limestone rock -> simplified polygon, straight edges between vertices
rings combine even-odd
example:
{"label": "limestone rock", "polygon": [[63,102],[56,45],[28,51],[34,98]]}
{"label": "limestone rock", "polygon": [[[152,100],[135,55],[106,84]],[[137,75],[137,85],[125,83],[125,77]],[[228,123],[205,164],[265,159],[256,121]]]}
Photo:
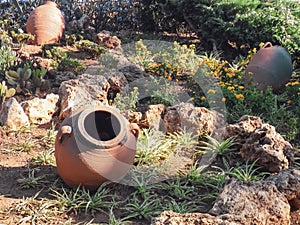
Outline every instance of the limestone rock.
{"label": "limestone rock", "polygon": [[216,216],[227,214],[239,215],[245,218],[248,222],[245,224],[259,224],[278,225],[276,224],[286,225],[290,225],[290,206],[283,193],[279,192],[274,183],[265,181],[251,182],[244,182],[239,180],[233,179],[230,183],[226,184],[216,200],[215,203],[209,213]]}
{"label": "limestone rock", "polygon": [[77,79],[73,79],[68,81],[64,81],[61,85],[59,89],[60,103],[60,110],[59,119],[63,119],[69,116],[74,112],[83,108],[89,105],[102,104],[107,104],[107,94],[110,86],[107,80],[102,76],[98,75],[82,74]]}
{"label": "limestone rock", "polygon": [[128,82],[126,78],[123,73],[115,71],[111,71],[107,76],[105,76],[110,85],[110,91],[112,91],[114,93],[118,93],[123,94],[128,93],[129,89]]}
{"label": "limestone rock", "polygon": [[164,117],[164,124],[166,131],[171,133],[179,131],[184,128],[195,133],[206,134],[211,134],[215,130],[225,125],[225,123],[223,115],[215,111],[208,109],[204,107],[195,107],[189,103],[180,103],[180,104],[166,108],[166,113]]}
{"label": "limestone rock", "polygon": [[52,119],[53,114],[57,111],[58,107],[57,108],[57,103],[59,99],[59,96],[51,93],[47,95],[45,99],[41,98],[36,98],[22,102],[21,105],[22,106],[24,111],[29,118],[30,122],[34,123],[35,124],[44,124],[49,123]]}
{"label": "limestone rock", "polygon": [[29,120],[22,107],[21,106],[14,97],[8,99],[3,103],[2,108],[0,112],[0,124],[5,126],[9,129],[13,130],[17,130],[21,128],[21,127],[28,126],[30,125]]}
{"label": "limestone rock", "polygon": [[145,112],[143,120],[144,121],[144,125],[150,128],[153,128],[158,130],[162,130],[163,128],[163,122],[162,118],[165,107],[163,104],[158,104],[156,105],[150,105],[148,106],[148,110]]}
{"label": "limestone rock", "polygon": [[292,145],[283,138],[280,134],[276,132],[275,127],[268,124],[263,123],[259,117],[245,115],[239,119],[239,121],[235,124],[228,125],[225,130],[225,136],[236,136],[239,141],[241,145],[240,150],[240,154],[245,161],[253,162],[257,160],[256,165],[260,166],[265,170],[269,172],[277,172],[283,169],[288,168],[291,162],[293,162],[294,152]]}
{"label": "limestone rock", "polygon": [[158,216],[159,217],[154,218],[151,224],[152,225],[244,225],[251,224],[242,217],[237,215],[229,215],[231,214],[221,215],[217,217],[216,217],[209,214],[195,213],[188,213],[184,214],[176,213],[172,211],[166,211],[162,213]]}
{"label": "limestone rock", "polygon": [[[269,177],[267,180],[272,181],[279,191],[282,192],[289,201],[294,201],[300,198],[300,170],[294,169],[285,169],[274,175]],[[300,208],[300,207],[298,207],[296,208]]]}

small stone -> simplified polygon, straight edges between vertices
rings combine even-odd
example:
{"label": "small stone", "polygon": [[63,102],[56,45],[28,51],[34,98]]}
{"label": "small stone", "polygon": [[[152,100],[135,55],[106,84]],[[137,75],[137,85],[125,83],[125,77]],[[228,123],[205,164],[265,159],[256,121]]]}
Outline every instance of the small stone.
{"label": "small stone", "polygon": [[3,103],[2,108],[0,112],[0,124],[7,127],[9,129],[13,130],[17,130],[21,128],[21,127],[28,126],[30,125],[29,120],[22,107],[21,106],[14,97],[8,99]]}

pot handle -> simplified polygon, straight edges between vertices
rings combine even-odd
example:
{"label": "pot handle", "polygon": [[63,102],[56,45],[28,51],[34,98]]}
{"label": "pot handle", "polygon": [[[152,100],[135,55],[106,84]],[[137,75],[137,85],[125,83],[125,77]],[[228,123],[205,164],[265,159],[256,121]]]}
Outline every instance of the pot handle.
{"label": "pot handle", "polygon": [[60,128],[61,134],[59,138],[59,141],[62,145],[63,140],[72,133],[72,127],[67,125],[66,125],[64,126],[63,126]]}
{"label": "pot handle", "polygon": [[269,42],[265,43],[262,47],[263,48],[272,47],[273,46],[271,42]]}
{"label": "pot handle", "polygon": [[135,123],[130,123],[129,125],[129,129],[133,134],[136,138],[138,138],[140,130],[139,126]]}

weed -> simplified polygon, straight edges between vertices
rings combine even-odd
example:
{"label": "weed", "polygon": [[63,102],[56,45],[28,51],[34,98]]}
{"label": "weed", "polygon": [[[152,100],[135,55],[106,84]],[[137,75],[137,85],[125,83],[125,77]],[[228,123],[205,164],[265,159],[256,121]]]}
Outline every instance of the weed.
{"label": "weed", "polygon": [[156,216],[161,212],[159,199],[155,196],[148,196],[141,200],[136,196],[135,195],[131,195],[130,197],[130,201],[125,205],[124,209],[129,213],[127,217],[142,219],[151,220],[151,218]]}
{"label": "weed", "polygon": [[20,143],[14,144],[11,145],[9,149],[2,149],[3,153],[20,152],[28,152],[32,151],[32,150],[35,146],[36,148],[35,141],[29,139],[25,141]]}
{"label": "weed", "polygon": [[163,186],[166,191],[173,197],[180,200],[187,199],[192,199],[191,197],[193,193],[195,190],[194,186],[190,185],[189,183],[178,178],[179,179],[175,179],[169,180]]}
{"label": "weed", "polygon": [[74,43],[74,46],[80,50],[80,51],[84,51],[90,54],[91,54],[91,56],[95,58],[100,56],[102,54],[106,52],[106,49],[98,44],[94,42],[87,40],[79,40]]}
{"label": "weed", "polygon": [[73,211],[76,215],[81,211],[90,212],[94,213],[96,211],[103,211],[106,207],[112,203],[106,200],[107,199],[113,197],[109,193],[110,190],[106,187],[106,182],[98,188],[94,194],[91,194],[88,190],[83,187],[79,186],[74,190],[67,191],[66,189],[62,188],[60,191],[52,189],[52,196],[54,196],[59,203],[63,211],[69,212]]}
{"label": "weed", "polygon": [[45,183],[45,181],[43,181],[44,176],[36,176],[36,169],[32,169],[28,168],[28,177],[17,179],[17,183],[21,186],[20,187],[25,189],[34,188],[38,186],[43,183]]}
{"label": "weed", "polygon": [[225,140],[221,142],[216,139],[212,137],[207,135],[206,138],[209,140],[207,141],[201,141],[200,143],[205,146],[202,146],[198,148],[201,150],[218,155],[224,155],[232,152],[236,149],[233,148],[236,143],[235,138],[236,137],[230,137]]}
{"label": "weed", "polygon": [[186,213],[192,213],[197,211],[198,209],[197,205],[192,201],[189,200],[185,201],[179,201],[176,199],[171,198],[170,200],[169,198],[167,204],[163,207],[163,211],[168,211],[170,210],[179,213],[183,214]]}
{"label": "weed", "polygon": [[198,135],[193,134],[193,133],[186,130],[187,129],[182,129],[182,130],[177,132],[171,133],[168,134],[168,138],[172,144],[172,148],[176,149],[176,151],[195,152],[194,150],[197,148],[198,142]]}
{"label": "weed", "polygon": [[58,202],[54,200],[44,199],[46,198],[38,199],[37,199],[39,192],[33,197],[27,197],[20,200],[22,201],[9,209],[9,213],[14,213],[23,217],[18,221],[18,224],[48,224],[50,220],[54,220],[58,215],[60,215],[64,213],[58,209]]}
{"label": "weed", "polygon": [[35,165],[53,165],[55,162],[55,158],[53,153],[54,151],[54,149],[47,149],[41,153],[37,156],[32,158],[31,161],[32,164]]}
{"label": "weed", "polygon": [[138,88],[136,87],[134,87],[132,91],[128,94],[124,95],[121,95],[119,92],[115,97],[112,105],[117,108],[121,110],[122,111],[129,110],[133,110],[133,112],[136,108],[137,103],[139,98],[138,99],[139,93]]}
{"label": "weed", "polygon": [[230,171],[227,173],[231,176],[243,181],[256,181],[264,179],[266,175],[270,174],[266,172],[259,172],[259,169],[261,168],[257,167],[255,168],[256,161],[255,161],[249,165],[248,162],[244,165],[234,168]]}
{"label": "weed", "polygon": [[143,129],[140,134],[139,138],[137,142],[136,155],[135,160],[135,164],[139,165],[144,164],[149,165],[153,165],[159,163],[160,161],[165,159],[169,157],[173,151],[172,147],[171,149],[172,142],[167,139],[165,134],[160,131],[153,129]]}

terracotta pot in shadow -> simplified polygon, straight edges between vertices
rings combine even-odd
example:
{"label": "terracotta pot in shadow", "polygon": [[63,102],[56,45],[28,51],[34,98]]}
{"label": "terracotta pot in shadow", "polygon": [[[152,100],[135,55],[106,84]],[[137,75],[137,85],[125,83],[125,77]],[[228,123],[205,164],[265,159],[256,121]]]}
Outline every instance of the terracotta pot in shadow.
{"label": "terracotta pot in shadow", "polygon": [[107,181],[112,182],[117,182],[123,178],[128,172],[134,160],[136,149],[136,143],[139,132],[139,128],[137,124],[128,122],[119,112],[117,109],[107,106],[91,106],[67,118],[63,121],[59,130],[56,136],[55,149],[55,155],[58,173],[67,185],[74,186],[82,185],[90,189],[96,189],[98,186]]}
{"label": "terracotta pot in shadow", "polygon": [[245,74],[245,82],[246,86],[252,81],[256,87],[260,90],[264,90],[270,87],[275,91],[277,91],[284,87],[286,83],[290,80],[292,73],[293,68],[292,63],[291,57],[288,51],[284,48],[280,46],[273,46],[269,41],[253,56],[246,69]]}
{"label": "terracotta pot in shadow", "polygon": [[39,6],[31,12],[27,20],[26,25],[26,29],[27,33],[34,34],[35,38],[32,44],[41,45],[45,44],[49,44],[58,42],[61,38],[65,29],[65,25],[64,18],[56,3],[51,1],[46,1],[43,5]]}

